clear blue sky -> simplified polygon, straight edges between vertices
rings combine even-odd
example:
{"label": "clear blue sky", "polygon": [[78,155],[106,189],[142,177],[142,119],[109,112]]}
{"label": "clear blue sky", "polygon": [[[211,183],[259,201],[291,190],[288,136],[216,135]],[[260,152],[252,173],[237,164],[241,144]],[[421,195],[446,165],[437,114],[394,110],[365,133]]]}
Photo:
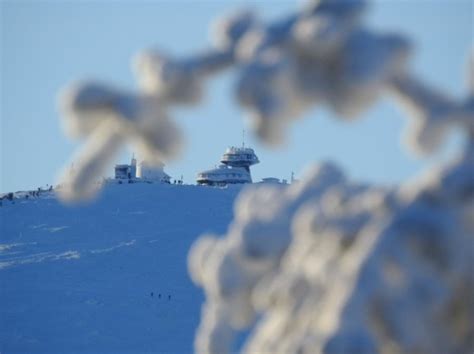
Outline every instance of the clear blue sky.
{"label": "clear blue sky", "polygon": [[[131,89],[137,87],[130,68],[130,58],[141,48],[159,47],[177,55],[185,55],[208,45],[208,24],[215,18],[233,9],[250,5],[269,21],[298,8],[302,3],[285,2],[157,1],[1,1],[1,92],[0,192],[15,191],[53,183],[58,169],[68,160],[78,143],[69,141],[63,136],[56,107],[56,96],[59,89],[75,79],[95,78]],[[253,169],[254,180],[270,175],[288,179],[292,170],[299,173],[308,162],[330,159],[343,166],[348,173],[355,178],[382,183],[397,182],[411,176],[433,161],[415,159],[402,149],[399,142],[406,119],[389,99],[384,99],[371,109],[363,119],[348,123],[338,121],[325,109],[317,108],[293,126],[286,149],[268,150],[247,133],[247,144],[254,147],[262,162]],[[467,53],[474,37],[474,2],[470,0],[438,1],[411,1],[393,0],[374,2],[366,18],[370,26],[382,30],[400,31],[413,39],[418,48],[412,64],[414,72],[429,82],[459,96],[466,93],[463,78]],[[166,169],[174,177],[184,176],[186,182],[191,183],[199,170],[213,167],[228,144],[241,144],[241,133],[244,126],[243,113],[235,103],[233,93],[234,73],[229,72],[209,83],[206,102],[196,108],[179,110],[175,115],[187,137],[187,147],[181,159],[167,165]],[[434,159],[447,159],[456,149],[458,142],[455,137],[444,152]],[[129,153],[124,153],[119,160],[128,161]]]}

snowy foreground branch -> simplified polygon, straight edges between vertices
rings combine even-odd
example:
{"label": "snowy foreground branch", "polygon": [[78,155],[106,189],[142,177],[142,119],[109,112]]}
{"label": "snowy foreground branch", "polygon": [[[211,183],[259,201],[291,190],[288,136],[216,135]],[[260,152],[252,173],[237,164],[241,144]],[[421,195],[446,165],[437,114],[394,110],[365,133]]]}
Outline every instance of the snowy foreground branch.
{"label": "snowy foreground branch", "polygon": [[168,113],[169,108],[179,105],[193,105],[200,102],[206,80],[226,69],[237,69],[236,96],[250,114],[253,129],[261,140],[270,144],[281,144],[290,123],[315,105],[327,105],[339,118],[348,119],[359,117],[383,95],[390,95],[406,110],[412,121],[405,140],[414,153],[430,154],[442,145],[448,132],[455,128],[466,134],[466,146],[460,157],[450,165],[427,173],[427,177],[392,190],[352,183],[336,166],[325,164],[313,168],[301,182],[282,189],[274,186],[248,187],[236,203],[235,218],[224,237],[205,236],[198,240],[190,252],[189,265],[193,280],[204,288],[207,297],[196,341],[196,351],[203,353],[225,353],[235,349],[233,342],[238,332],[244,329],[252,330],[242,350],[249,353],[463,353],[472,351],[474,331],[473,279],[474,203],[474,68],[471,62],[469,95],[462,99],[455,99],[429,87],[410,73],[408,64],[412,49],[408,40],[400,35],[376,33],[362,24],[366,1],[321,0],[312,2],[301,11],[275,23],[265,24],[250,12],[238,13],[217,21],[214,45],[202,54],[182,59],[172,58],[156,51],[146,51],[138,55],[134,63],[140,88],[139,92],[130,92],[94,82],[75,84],[63,91],[61,102],[65,125],[71,136],[86,139],[84,147],[76,154],[74,171],[65,173],[61,196],[70,201],[93,196],[95,182],[125,143],[133,144],[148,161],[175,158],[182,147],[182,136]]}
{"label": "snowy foreground branch", "polygon": [[253,328],[242,351],[248,353],[467,353],[472,348],[474,308],[474,146],[461,159],[414,185],[407,184],[393,191],[351,183],[338,168],[327,163],[313,168],[301,182],[282,189],[275,186],[254,187],[241,194],[236,204],[235,218],[224,238],[204,235],[190,251],[189,266],[193,280],[205,289],[207,299],[195,346],[199,353],[227,353],[234,349],[233,340],[240,329]]}
{"label": "snowy foreground branch", "polygon": [[441,144],[449,127],[472,129],[473,98],[457,101],[433,90],[417,80],[408,72],[407,63],[412,49],[408,40],[396,34],[378,34],[365,27],[361,21],[366,5],[364,0],[324,0],[313,2],[300,12],[276,23],[264,24],[251,12],[241,12],[218,20],[215,26],[214,46],[202,54],[182,59],[173,58],[155,50],[144,51],[135,57],[134,66],[140,90],[136,92],[128,92],[100,82],[85,82],[73,84],[62,92],[60,102],[66,130],[71,137],[85,139],[86,143],[73,159],[76,169],[65,171],[61,180],[63,186],[61,196],[69,201],[91,197],[95,191],[95,182],[111,164],[124,144],[130,144],[149,162],[175,158],[181,150],[183,142],[180,132],[167,111],[173,106],[199,104],[203,95],[203,87],[208,78],[230,68],[238,71],[236,94],[240,103],[250,114],[253,130],[267,144],[280,144],[290,123],[315,105],[328,105],[339,117],[348,119],[361,116],[382,94],[390,94],[410,110],[413,122],[406,139],[412,149],[419,153],[431,153]]}

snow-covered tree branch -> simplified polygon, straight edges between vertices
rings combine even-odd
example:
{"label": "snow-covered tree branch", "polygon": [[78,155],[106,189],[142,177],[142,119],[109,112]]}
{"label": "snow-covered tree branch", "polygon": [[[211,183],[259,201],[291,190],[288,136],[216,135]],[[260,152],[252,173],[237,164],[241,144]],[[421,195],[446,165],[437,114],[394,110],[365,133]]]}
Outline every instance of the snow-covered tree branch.
{"label": "snow-covered tree branch", "polygon": [[236,204],[234,221],[224,237],[204,236],[191,248],[189,266],[193,280],[205,290],[207,299],[196,341],[196,351],[204,353],[224,353],[233,350],[233,340],[240,329],[252,328],[243,350],[250,353],[377,353],[463,353],[472,350],[474,331],[473,279],[474,237],[474,59],[469,70],[470,87],[466,97],[456,99],[426,84],[410,72],[409,61],[414,49],[408,39],[396,33],[379,33],[364,25],[365,0],[322,0],[310,2],[303,10],[277,22],[266,24],[251,12],[236,13],[216,21],[214,45],[202,53],[186,58],[175,58],[150,49],[141,53],[133,60],[140,91],[130,92],[101,83],[89,82],[72,85],[62,93],[61,102],[65,125],[71,136],[86,139],[85,144],[74,159],[76,169],[62,178],[62,196],[71,201],[93,196],[95,182],[125,143],[133,144],[148,161],[176,158],[182,146],[182,137],[169,112],[173,106],[198,104],[202,100],[205,81],[225,70],[236,70],[238,75],[235,91],[240,103],[249,112],[253,130],[260,139],[269,144],[281,144],[291,122],[313,107],[325,104],[339,119],[359,118],[384,95],[392,96],[411,119],[405,140],[413,152],[428,156],[442,145],[448,132],[454,128],[464,133],[465,146],[456,159],[394,189],[354,183],[337,166],[327,163],[313,167],[302,181],[289,187],[250,187],[243,192]]}

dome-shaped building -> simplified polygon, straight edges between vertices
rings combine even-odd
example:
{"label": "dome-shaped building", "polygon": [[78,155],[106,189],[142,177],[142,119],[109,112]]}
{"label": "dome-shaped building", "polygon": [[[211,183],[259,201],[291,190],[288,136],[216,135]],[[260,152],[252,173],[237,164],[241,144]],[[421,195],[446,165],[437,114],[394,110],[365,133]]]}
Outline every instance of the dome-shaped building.
{"label": "dome-shaped building", "polygon": [[221,164],[217,168],[200,172],[197,177],[197,183],[201,185],[215,185],[222,186],[232,184],[252,183],[252,179],[249,167],[260,162],[253,149],[244,147],[229,147],[225,152],[221,160]]}

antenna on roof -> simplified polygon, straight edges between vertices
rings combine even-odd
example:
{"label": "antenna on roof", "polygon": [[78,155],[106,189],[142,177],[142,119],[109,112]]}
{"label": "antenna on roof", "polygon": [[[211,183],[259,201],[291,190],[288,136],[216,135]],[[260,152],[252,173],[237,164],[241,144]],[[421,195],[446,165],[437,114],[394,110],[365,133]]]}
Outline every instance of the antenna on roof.
{"label": "antenna on roof", "polygon": [[245,145],[245,129],[243,129],[242,132],[242,146],[244,149]]}

